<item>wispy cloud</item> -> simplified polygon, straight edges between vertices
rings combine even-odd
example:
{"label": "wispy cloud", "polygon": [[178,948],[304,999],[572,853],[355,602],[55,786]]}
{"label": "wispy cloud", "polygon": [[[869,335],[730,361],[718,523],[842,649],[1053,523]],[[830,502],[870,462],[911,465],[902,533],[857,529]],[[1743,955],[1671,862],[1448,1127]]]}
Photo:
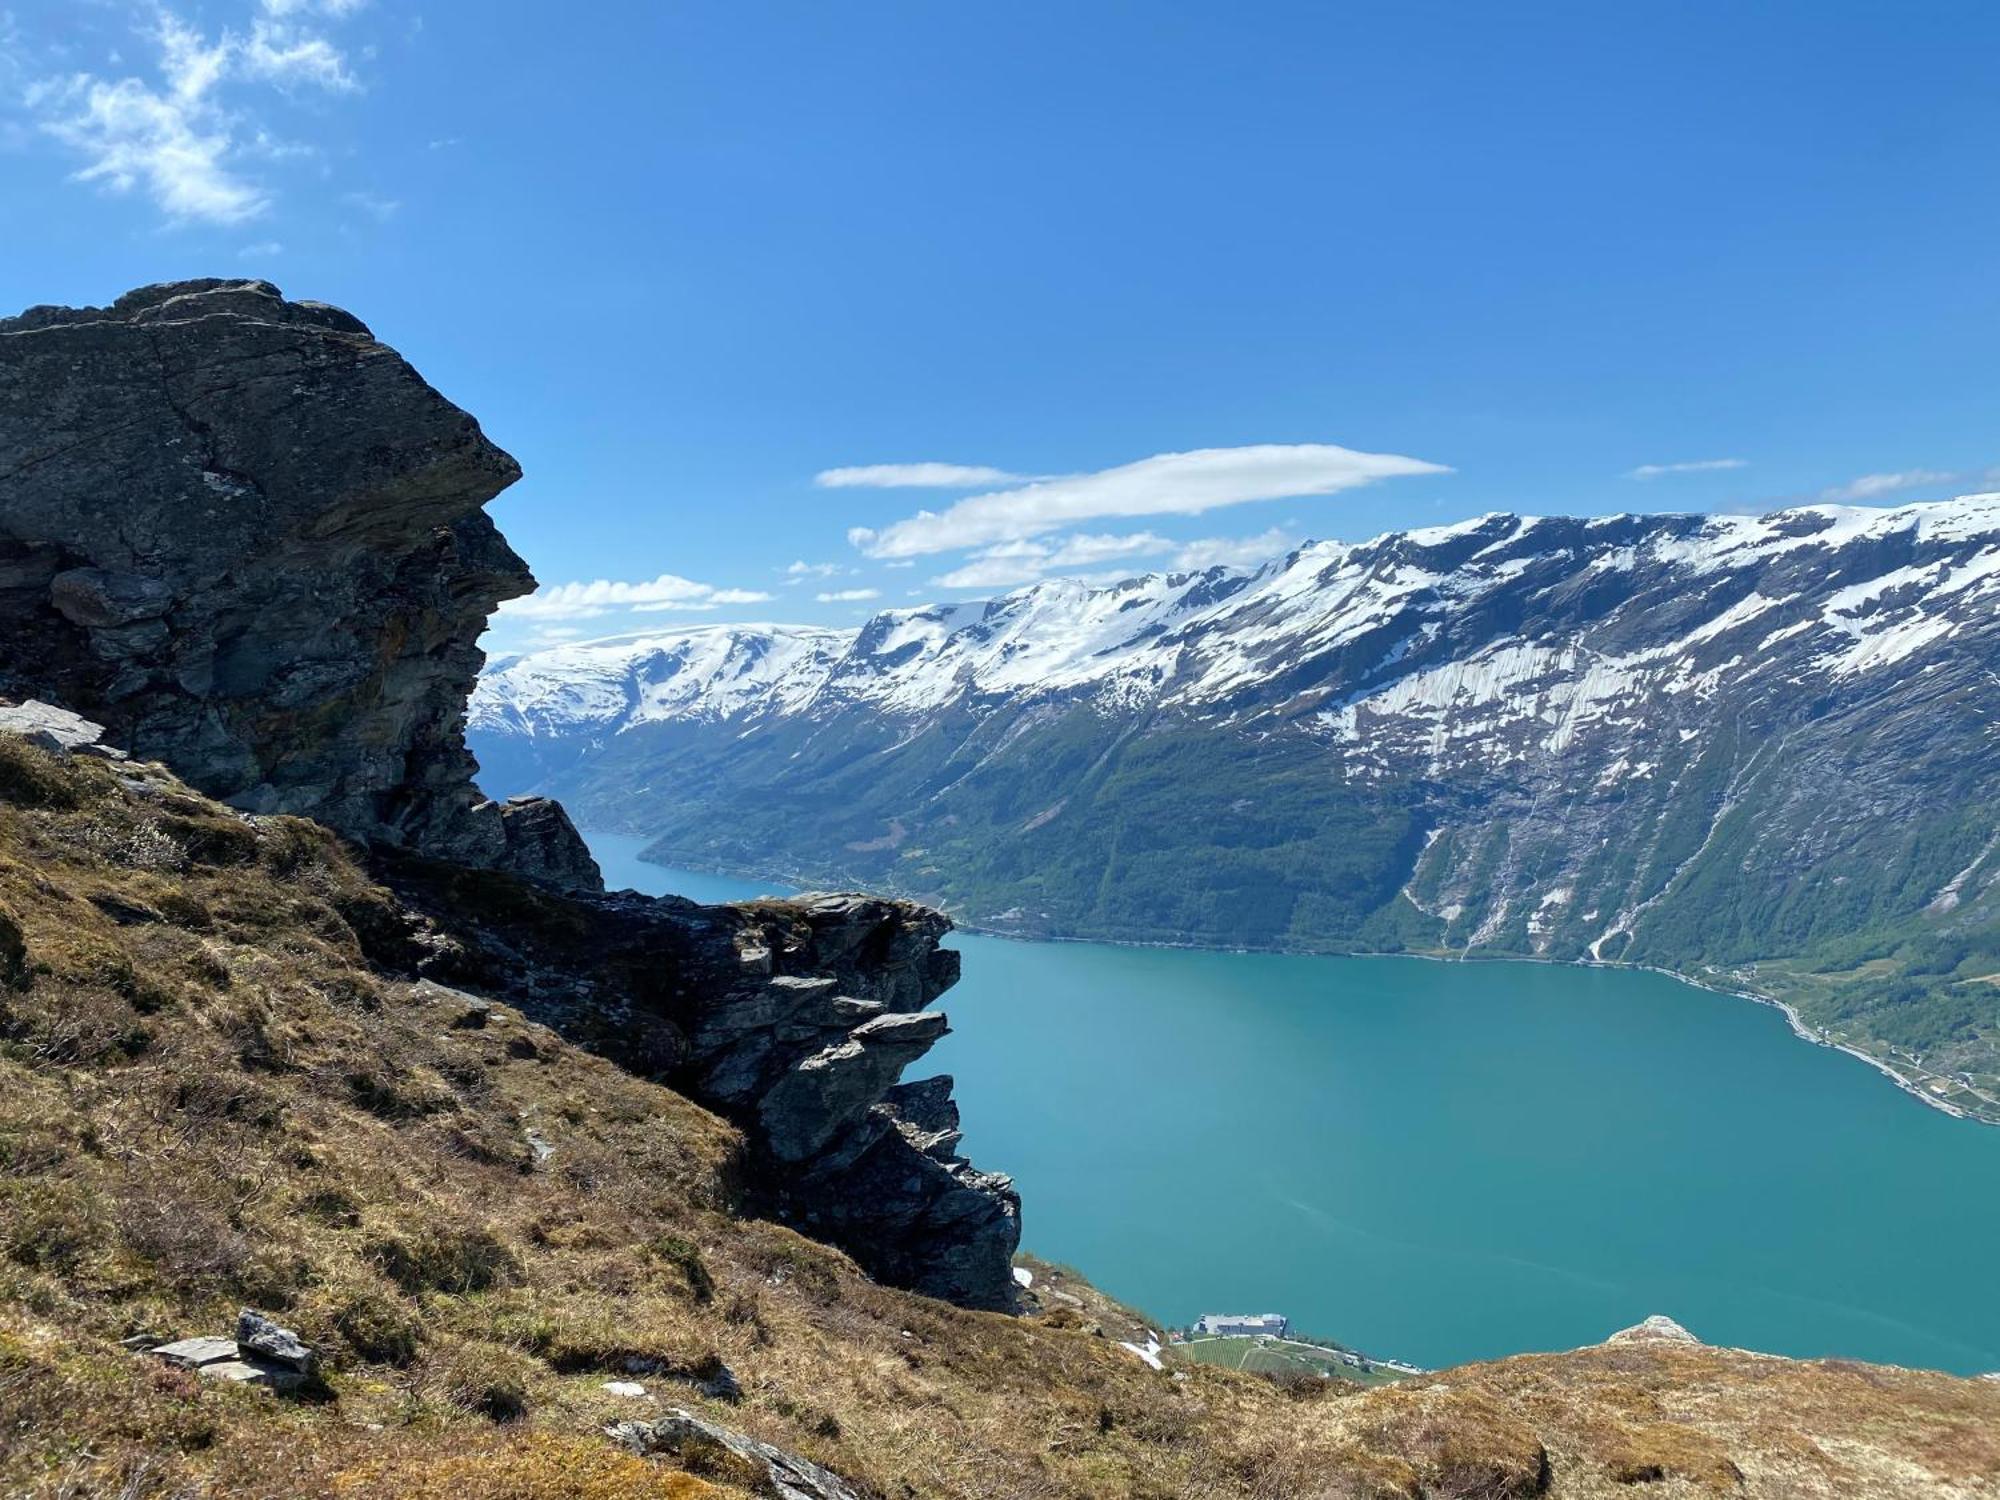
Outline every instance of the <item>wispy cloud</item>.
{"label": "wispy cloud", "polygon": [[1028,478],[995,467],[934,462],[843,466],[824,470],[814,476],[814,485],[825,488],[965,488],[1021,482]]}
{"label": "wispy cloud", "polygon": [[1179,543],[1150,532],[1119,536],[1078,534],[1053,542],[1021,541],[1000,544],[975,553],[966,563],[932,580],[932,586],[950,589],[1005,588],[1058,576],[1082,576],[1107,579],[1125,575],[1103,570],[1106,562],[1164,557],[1164,563],[1151,565],[1175,572],[1199,571],[1214,566],[1242,567],[1260,564],[1297,546],[1298,539],[1281,527],[1242,538],[1214,537]]}
{"label": "wispy cloud", "polygon": [[1005,587],[1057,574],[1087,571],[1119,559],[1159,555],[1173,550],[1177,544],[1150,531],[1123,535],[1077,534],[1054,541],[1019,539],[980,550],[959,567],[933,580],[935,586],[947,588],[984,588]]}
{"label": "wispy cloud", "polygon": [[239,258],[248,259],[262,259],[275,257],[282,254],[284,248],[281,242],[274,240],[265,240],[244,245],[238,252]]}
{"label": "wispy cloud", "polygon": [[931,580],[934,587],[948,589],[985,589],[1006,588],[1038,580],[1046,575],[1046,569],[1036,560],[1010,557],[976,556],[969,561]]}
{"label": "wispy cloud", "polygon": [[142,6],[135,36],[152,64],[117,77],[80,70],[41,77],[27,85],[21,97],[38,130],[82,161],[73,177],[119,195],[142,191],[170,223],[239,224],[265,213],[273,199],[269,188],[247,165],[300,152],[277,141],[254,116],[252,88],[351,93],[360,87],[343,52],[312,18],[336,19],[359,7],[346,0],[261,0],[247,27],[207,34],[161,3]]}
{"label": "wispy cloud", "polygon": [[654,579],[641,581],[592,580],[542,586],[532,595],[501,603],[499,616],[528,620],[592,619],[620,611],[648,613],[680,610],[705,611],[726,605],[764,602],[774,597],[767,592],[736,588],[720,588],[664,572]]}
{"label": "wispy cloud", "polygon": [[1956,472],[1920,468],[1902,471],[1873,473],[1860,476],[1846,483],[1823,490],[1819,497],[1822,501],[1836,503],[1863,501],[1923,486],[1947,485],[1958,481],[1962,476]]}
{"label": "wispy cloud", "polygon": [[364,191],[355,191],[343,194],[343,202],[381,223],[387,223],[401,208],[401,202]]}
{"label": "wispy cloud", "polygon": [[835,577],[854,571],[849,566],[834,562],[808,563],[803,560],[795,560],[783,569],[786,586],[798,586],[810,579]]}
{"label": "wispy cloud", "polygon": [[1400,455],[1367,453],[1327,444],[1249,446],[1164,454],[1094,473],[1049,479],[966,498],[938,513],[924,511],[879,531],[859,526],[849,531],[849,541],[875,558],[896,558],[967,549],[1038,536],[1096,518],[1191,514],[1258,500],[1330,494],[1393,477],[1451,472],[1442,465]]}
{"label": "wispy cloud", "polygon": [[1626,477],[1643,481],[1671,475],[1735,470],[1747,467],[1747,460],[1739,458],[1718,458],[1658,464],[1652,463],[1639,465],[1627,472]]}
{"label": "wispy cloud", "polygon": [[268,15],[279,18],[316,14],[340,19],[366,8],[371,0],[259,0],[260,8]]}
{"label": "wispy cloud", "polygon": [[261,19],[254,22],[249,37],[240,44],[241,67],[245,76],[283,86],[310,85],[332,92],[354,92],[360,85],[349,71],[344,53],[323,35],[308,33],[286,23]]}
{"label": "wispy cloud", "polygon": [[841,590],[821,592],[815,596],[819,603],[861,602],[880,598],[880,590],[873,588],[853,588]]}
{"label": "wispy cloud", "polygon": [[1279,526],[1262,533],[1242,538],[1210,538],[1193,541],[1182,546],[1173,559],[1174,569],[1182,571],[1197,571],[1216,566],[1235,567],[1254,567],[1289,552],[1300,544],[1301,538]]}

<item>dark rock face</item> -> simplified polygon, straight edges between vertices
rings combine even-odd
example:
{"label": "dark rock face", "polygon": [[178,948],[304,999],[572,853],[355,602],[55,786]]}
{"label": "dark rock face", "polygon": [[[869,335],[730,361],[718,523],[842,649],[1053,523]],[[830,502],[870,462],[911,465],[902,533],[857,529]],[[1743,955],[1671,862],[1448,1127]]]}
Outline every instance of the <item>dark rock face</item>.
{"label": "dark rock face", "polygon": [[958,978],[958,954],[938,946],[951,925],[944,915],[912,903],[846,894],[714,907],[624,892],[601,896],[528,891],[500,876],[482,879],[426,861],[405,861],[393,874],[399,893],[450,937],[463,969],[439,977],[488,989],[589,1048],[667,1083],[739,1123],[749,1141],[751,1206],[842,1247],[876,1278],[975,1308],[1010,1309],[1015,1301],[1011,1259],[1020,1235],[1020,1200],[1007,1176],[981,1172],[955,1152],[960,1137],[949,1077],[899,1085],[900,1073],[948,1031],[946,1017],[925,1008]]}
{"label": "dark rock face", "polygon": [[462,732],[465,701],[483,659],[475,643],[494,605],[535,586],[481,507],[520,475],[518,465],[353,316],[319,303],[287,301],[265,282],[196,281],[143,288],[102,309],[36,308],[0,323],[0,689],[21,698],[40,690],[104,725],[115,744],[169,765],[197,788],[253,812],[309,815],[354,837],[596,888],[595,868],[559,810],[499,807],[477,795]]}

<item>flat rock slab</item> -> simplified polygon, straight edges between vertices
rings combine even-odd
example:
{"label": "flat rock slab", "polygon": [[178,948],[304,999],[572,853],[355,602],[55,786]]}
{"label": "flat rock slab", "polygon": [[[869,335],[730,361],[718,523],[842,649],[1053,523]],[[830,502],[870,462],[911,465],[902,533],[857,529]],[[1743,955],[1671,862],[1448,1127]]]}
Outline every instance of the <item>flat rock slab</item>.
{"label": "flat rock slab", "polygon": [[103,726],[70,711],[36,699],[30,699],[18,705],[0,707],[0,731],[19,735],[47,750],[63,753],[98,744],[105,732]]}
{"label": "flat rock slab", "polygon": [[300,1372],[283,1366],[257,1361],[234,1359],[201,1366],[197,1372],[202,1378],[260,1387],[276,1392],[292,1391],[303,1385],[307,1377]]}
{"label": "flat rock slab", "polygon": [[155,1347],[151,1351],[155,1356],[171,1364],[190,1369],[198,1369],[226,1361],[236,1361],[239,1357],[238,1345],[233,1338],[204,1336],[184,1339]]}

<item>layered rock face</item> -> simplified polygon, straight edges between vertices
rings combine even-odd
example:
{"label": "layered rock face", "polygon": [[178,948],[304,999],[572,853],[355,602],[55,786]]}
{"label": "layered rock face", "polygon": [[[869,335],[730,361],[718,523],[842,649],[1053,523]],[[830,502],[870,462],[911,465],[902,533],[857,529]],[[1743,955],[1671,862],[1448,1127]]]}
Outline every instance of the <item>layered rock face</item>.
{"label": "layered rock face", "polygon": [[397,891],[451,939],[439,976],[504,998],[570,1038],[713,1108],[741,1126],[750,1148],[747,1179],[752,1206],[848,1251],[874,1277],[966,1306],[1005,1310],[1015,1303],[1011,1261],[1020,1237],[1020,1200],[1007,1176],[980,1171],[956,1151],[961,1134],[949,1076],[899,1084],[903,1070],[949,1031],[946,1017],[925,1008],[959,977],[959,954],[939,946],[951,923],[940,913],[908,902],[847,894],[714,907],[627,892],[596,896],[488,888],[459,868],[405,860],[390,872]]}
{"label": "layered rock face", "polygon": [[45,692],[105,725],[115,743],[170,765],[192,784],[247,811],[308,815],[353,836],[594,888],[598,875],[566,819],[549,804],[499,805],[477,795],[461,728],[466,698],[483,660],[475,642],[495,604],[535,585],[481,507],[520,475],[519,466],[355,317],[321,303],[288,301],[269,283],[205,280],[141,288],[106,308],[36,308],[0,323],[0,690],[19,698]]}

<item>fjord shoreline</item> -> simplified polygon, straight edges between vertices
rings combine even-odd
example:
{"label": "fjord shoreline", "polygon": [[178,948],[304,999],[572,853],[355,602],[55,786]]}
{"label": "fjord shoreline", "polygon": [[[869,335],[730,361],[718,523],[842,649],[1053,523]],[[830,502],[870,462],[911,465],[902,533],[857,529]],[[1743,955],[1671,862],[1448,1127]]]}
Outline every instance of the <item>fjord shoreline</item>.
{"label": "fjord shoreline", "polygon": [[[1885,1076],[1899,1091],[1951,1118],[2000,1127],[2000,1101],[1988,1101],[1990,1110],[1966,1108],[1926,1089],[1923,1080],[1940,1076],[1902,1068],[1851,1043],[1812,1028],[1793,1005],[1777,996],[1657,965],[1597,959],[1565,959],[1519,954],[1480,955],[1409,951],[1394,952],[1302,946],[1221,946],[1130,938],[1027,933],[965,919],[931,897],[910,891],[895,893],[943,909],[958,930],[983,936],[1027,943],[1084,943],[1135,948],[1228,953],[1262,953],[1301,957],[1346,958],[1404,958],[1438,963],[1529,964],[1656,974],[1699,989],[1775,1009],[1782,1014],[1793,1036],[1806,1043],[1846,1054]],[[668,851],[658,858],[641,853],[633,857],[650,865],[802,890],[812,888],[815,882],[765,869],[726,867],[694,855]],[[607,834],[646,842],[643,836],[588,829],[586,836],[594,841]]]}

